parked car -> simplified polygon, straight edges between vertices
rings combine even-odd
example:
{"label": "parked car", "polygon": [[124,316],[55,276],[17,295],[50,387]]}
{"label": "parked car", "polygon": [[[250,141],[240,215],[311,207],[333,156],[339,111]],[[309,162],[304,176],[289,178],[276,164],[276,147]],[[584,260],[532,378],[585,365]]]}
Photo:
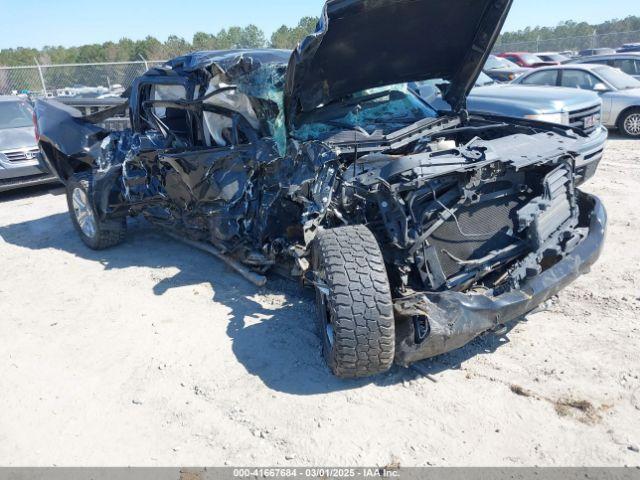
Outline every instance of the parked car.
{"label": "parked car", "polygon": [[[473,86],[506,19],[511,2],[451,0],[352,0],[327,2],[317,30],[292,52],[271,49],[199,52],[176,58],[135,80],[129,100],[133,131],[108,132],[53,101],[37,101],[36,110],[41,146],[48,160],[66,183],[70,217],[80,238],[90,248],[103,249],[124,241],[127,216],[139,215],[221,258],[256,284],[263,285],[266,271],[280,271],[304,280],[316,292],[317,319],[326,361],[336,376],[359,377],[386,371],[395,362],[404,365],[461,347],[477,336],[522,317],[589,269],[603,249],[606,213],[599,199],[577,189],[579,173],[596,165],[581,153],[593,138],[582,129],[536,121],[468,115],[465,96]],[[450,82],[443,97],[451,109],[439,113],[410,91],[404,82],[426,80],[438,76]]]}
{"label": "parked car", "polygon": [[578,56],[581,57],[600,55],[608,55],[615,54],[617,50],[610,48],[594,48],[590,49],[586,49],[578,52]]}
{"label": "parked car", "polygon": [[617,51],[620,53],[636,52],[640,52],[640,43],[628,43],[630,44],[625,44],[620,48]]}
{"label": "parked car", "polygon": [[523,68],[510,61],[505,58],[498,57],[491,54],[485,63],[484,70],[485,74],[487,75],[497,82],[510,82],[530,69],[526,68]]}
{"label": "parked car", "polygon": [[499,57],[504,58],[510,61],[521,67],[530,68],[535,68],[552,65],[556,65],[558,62],[551,62],[545,61],[536,55],[528,52],[507,52],[496,55]]}
{"label": "parked car", "polygon": [[[467,98],[467,109],[474,114],[487,115],[532,120],[570,126],[583,131],[590,137],[589,141],[583,143],[581,153],[583,157],[590,159],[590,168],[583,171],[578,167],[578,178],[583,181],[591,177],[595,172],[595,166],[601,161],[603,154],[603,144],[608,135],[605,127],[601,123],[602,102],[599,96],[592,92],[583,92],[562,88],[546,88],[538,86],[526,86],[510,84],[498,84],[482,72]],[[441,79],[410,83],[410,88],[423,98],[428,104],[440,111],[445,111],[449,108],[443,98],[443,91],[449,86]]]}
{"label": "parked car", "polygon": [[587,64],[585,63],[607,65],[616,68],[633,77],[640,80],[640,53],[616,53],[618,54],[606,55],[600,55],[587,57],[583,57],[567,62],[570,64]]}
{"label": "parked car", "polygon": [[33,110],[29,103],[24,99],[14,96],[0,96],[0,192],[27,186],[58,181],[56,177],[51,174],[41,157],[36,138],[33,120]]}
{"label": "parked car", "polygon": [[550,85],[581,89],[595,92],[599,94],[603,101],[603,108],[602,123],[609,128],[617,128],[623,133],[631,137],[640,138],[640,81],[612,67],[594,64],[571,64],[558,67],[541,69],[516,79],[514,83],[525,85]]}
{"label": "parked car", "polygon": [[[577,92],[562,88],[545,88],[538,86],[526,86],[514,84],[499,84],[482,72],[467,98],[467,107],[473,114],[487,114],[543,121],[581,128],[591,135],[594,131],[599,138],[607,132],[600,123],[602,101],[596,93],[586,91]],[[442,89],[446,87],[442,79],[411,83],[410,88],[421,96],[429,104],[440,110],[447,108],[442,96]]]}
{"label": "parked car", "polygon": [[563,54],[558,52],[536,52],[536,56],[546,62],[557,64],[563,64],[569,61],[572,58]]}

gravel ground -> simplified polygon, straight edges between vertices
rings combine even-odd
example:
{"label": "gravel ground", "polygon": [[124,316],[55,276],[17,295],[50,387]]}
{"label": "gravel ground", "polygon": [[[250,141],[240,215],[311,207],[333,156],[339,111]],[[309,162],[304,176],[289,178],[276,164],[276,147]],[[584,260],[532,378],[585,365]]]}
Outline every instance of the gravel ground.
{"label": "gravel ground", "polygon": [[304,465],[502,465],[638,465],[640,441],[640,142],[613,138],[598,176],[585,187],[604,199],[611,215],[607,250],[593,270],[555,298],[548,309],[515,325],[504,337],[487,336],[454,353],[419,364],[424,374],[398,367],[370,381],[339,381],[324,366],[312,319],[312,297],[287,282],[272,279],[265,289],[256,289],[213,258],[169,239],[143,222],[133,222],[125,245],[96,254],[83,246],[71,226],[62,189],[41,188],[0,195],[0,380],[3,407],[0,411],[0,465]]}

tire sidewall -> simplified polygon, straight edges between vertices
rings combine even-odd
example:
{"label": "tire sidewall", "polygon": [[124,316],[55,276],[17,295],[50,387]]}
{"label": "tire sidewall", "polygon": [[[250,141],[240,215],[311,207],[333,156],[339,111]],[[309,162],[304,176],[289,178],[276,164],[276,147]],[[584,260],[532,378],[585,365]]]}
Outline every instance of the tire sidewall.
{"label": "tire sidewall", "polygon": [[640,109],[632,109],[623,115],[620,120],[618,127],[621,133],[630,138],[636,139],[640,138],[640,134],[634,134],[627,131],[625,127],[626,120],[632,115],[640,115]]}
{"label": "tire sidewall", "polygon": [[[79,178],[76,176],[72,176],[67,183],[66,188],[67,192],[67,201],[69,212],[74,228],[81,239],[86,245],[93,249],[97,249],[100,235],[100,224],[97,219],[89,186],[90,182],[86,175]],[[96,233],[94,237],[87,236],[83,231],[76,216],[73,204],[73,192],[77,189],[83,190],[86,195],[88,201],[88,205],[96,219]]]}
{"label": "tire sidewall", "polygon": [[[331,370],[334,371],[336,366],[335,350],[328,337],[327,333],[326,324],[329,320],[328,315],[327,308],[332,309],[331,287],[325,275],[323,279],[329,288],[329,295],[322,294],[317,287],[314,288],[315,292],[316,318],[316,325],[319,333],[322,339],[322,351],[325,361]],[[320,244],[317,240],[312,247],[313,268],[316,275],[320,272],[324,272],[323,253],[321,250]],[[320,299],[324,296],[324,302]]]}

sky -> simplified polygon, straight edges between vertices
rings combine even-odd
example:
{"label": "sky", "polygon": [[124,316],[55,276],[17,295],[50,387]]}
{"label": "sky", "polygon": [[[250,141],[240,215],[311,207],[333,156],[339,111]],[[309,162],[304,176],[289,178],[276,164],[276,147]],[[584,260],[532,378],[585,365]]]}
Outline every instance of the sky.
{"label": "sky", "polygon": [[[136,40],[152,35],[163,41],[172,33],[190,40],[196,31],[215,33],[224,28],[236,25],[243,26],[253,23],[264,30],[268,36],[282,24],[293,25],[303,16],[319,16],[324,0],[104,0],[100,1],[80,0],[60,0],[49,2],[41,0],[0,0],[0,48],[31,47],[40,48],[45,45],[56,45],[71,46],[117,40],[126,37]],[[606,20],[640,14],[640,0],[515,0],[504,31],[516,30],[530,26],[554,26],[565,20],[583,21],[598,23]]]}

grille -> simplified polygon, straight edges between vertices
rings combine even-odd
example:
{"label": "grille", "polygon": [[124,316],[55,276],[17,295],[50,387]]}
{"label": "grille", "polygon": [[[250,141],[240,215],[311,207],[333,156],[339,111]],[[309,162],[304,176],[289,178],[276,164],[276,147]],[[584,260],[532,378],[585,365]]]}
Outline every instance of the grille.
{"label": "grille", "polygon": [[599,105],[573,111],[569,113],[569,123],[571,127],[583,130],[587,133],[590,133],[596,130],[601,124],[601,106]]}
{"label": "grille", "polygon": [[1,191],[7,188],[11,188],[25,186],[35,184],[43,183],[56,180],[56,178],[53,174],[46,173],[27,176],[7,179],[0,179],[0,191]]}
{"label": "grille", "polygon": [[2,152],[5,157],[11,162],[18,162],[31,160],[39,158],[39,153],[40,153],[38,148],[33,148],[31,149],[27,149],[10,151],[6,151]]}
{"label": "grille", "polygon": [[443,251],[445,250],[461,260],[470,260],[482,258],[494,250],[505,248],[514,243],[513,233],[517,228],[517,211],[529,201],[524,195],[514,195],[509,197],[481,203],[459,210],[456,216],[458,221],[451,219],[446,222],[430,237],[429,242],[435,246],[445,276],[449,278],[461,272],[462,267]]}

